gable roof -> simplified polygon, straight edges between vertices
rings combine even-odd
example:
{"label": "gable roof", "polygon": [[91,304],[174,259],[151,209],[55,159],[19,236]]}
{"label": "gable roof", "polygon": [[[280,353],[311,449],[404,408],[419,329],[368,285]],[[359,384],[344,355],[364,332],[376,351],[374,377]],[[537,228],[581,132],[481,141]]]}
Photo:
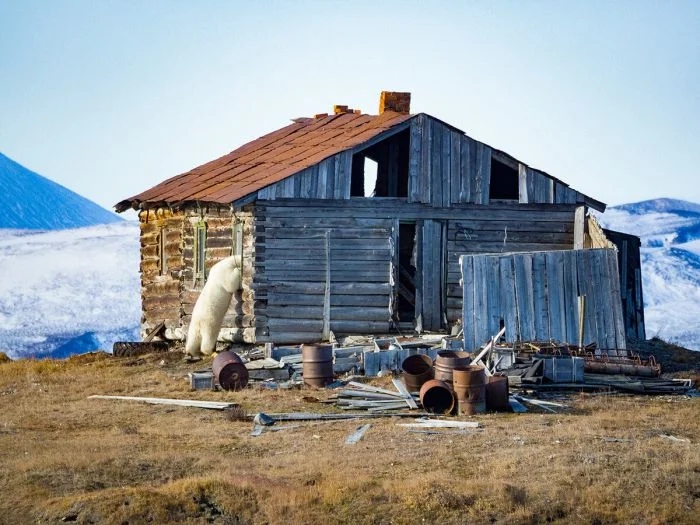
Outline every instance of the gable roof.
{"label": "gable roof", "polygon": [[289,125],[246,144],[224,156],[169,179],[141,193],[119,202],[114,207],[118,213],[130,208],[138,209],[142,203],[161,204],[182,204],[195,201],[228,205],[232,202],[296,173],[340,152],[364,143],[410,119],[413,115],[386,111],[378,116],[355,113],[345,113],[300,119]]}

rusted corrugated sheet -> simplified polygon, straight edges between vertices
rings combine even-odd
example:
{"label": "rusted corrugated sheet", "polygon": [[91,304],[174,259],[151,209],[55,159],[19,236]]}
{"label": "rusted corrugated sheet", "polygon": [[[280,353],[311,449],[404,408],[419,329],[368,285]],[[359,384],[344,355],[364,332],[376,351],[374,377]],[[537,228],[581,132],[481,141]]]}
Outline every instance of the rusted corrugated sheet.
{"label": "rusted corrugated sheet", "polygon": [[207,203],[228,204],[315,164],[328,157],[363,143],[399,124],[409,119],[411,115],[387,112],[377,116],[349,113],[302,120],[254,140],[218,159],[211,161],[188,172],[171,178],[139,194],[119,202],[114,208],[119,212],[132,208],[138,208],[141,203],[152,203],[177,204],[192,201]]}

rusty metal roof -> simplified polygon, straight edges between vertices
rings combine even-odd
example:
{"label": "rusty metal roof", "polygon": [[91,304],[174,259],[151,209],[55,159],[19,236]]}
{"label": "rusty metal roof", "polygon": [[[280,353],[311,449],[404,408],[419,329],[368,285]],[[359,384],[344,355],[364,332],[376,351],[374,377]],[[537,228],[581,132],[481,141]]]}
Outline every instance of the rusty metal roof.
{"label": "rusty metal roof", "polygon": [[198,201],[204,203],[228,204],[296,173],[342,151],[355,147],[408,120],[411,115],[387,111],[377,116],[354,113],[344,113],[305,119],[295,119],[294,123],[250,142],[224,156],[169,179],[139,194],[115,204],[117,213],[130,208],[138,209],[142,204],[158,205],[162,204],[175,205]]}

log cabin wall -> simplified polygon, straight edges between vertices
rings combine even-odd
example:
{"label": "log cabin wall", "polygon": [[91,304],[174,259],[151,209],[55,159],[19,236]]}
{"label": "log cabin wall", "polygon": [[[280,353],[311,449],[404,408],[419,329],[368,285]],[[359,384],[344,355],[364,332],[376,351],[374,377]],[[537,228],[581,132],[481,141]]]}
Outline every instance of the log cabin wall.
{"label": "log cabin wall", "polygon": [[294,342],[314,341],[324,338],[324,329],[340,333],[376,333],[389,331],[391,320],[397,321],[400,276],[399,248],[402,242],[399,236],[402,225],[414,225],[415,238],[408,240],[415,248],[413,256],[417,269],[413,285],[415,321],[419,329],[438,330],[446,321],[455,322],[461,318],[461,292],[458,261],[460,254],[509,251],[564,250],[573,248],[575,205],[460,205],[445,209],[399,199],[376,199],[358,198],[347,200],[292,200],[258,201],[253,207],[257,251],[253,286],[256,296],[256,315],[266,323],[258,327],[257,341]]}
{"label": "log cabin wall", "polygon": [[229,207],[210,207],[203,210],[188,209],[183,224],[183,253],[184,265],[180,298],[182,318],[181,322],[182,330],[180,339],[184,339],[191,320],[193,308],[205,283],[197,273],[197,259],[203,254],[198,248],[198,238],[197,229],[204,224],[205,235],[204,263],[203,268],[206,276],[214,264],[231,255],[238,254],[242,256],[242,289],[236,292],[224,319],[219,337],[220,342],[255,342],[255,331],[256,319],[254,309],[255,297],[251,290],[255,249],[252,239],[252,217],[249,213],[241,212],[232,213]]}
{"label": "log cabin wall", "polygon": [[[459,260],[460,256],[469,254],[519,252],[554,250],[570,250],[574,247],[575,205],[501,205],[485,206],[481,209],[463,213],[461,217],[455,217],[447,221],[447,240],[446,318],[449,323],[454,323],[462,317],[463,298]],[[489,276],[489,282],[498,276]]]}
{"label": "log cabin wall", "polygon": [[273,341],[279,343],[312,342],[328,338],[331,330],[338,333],[384,333],[389,330],[391,316],[394,248],[393,231],[394,220],[369,206],[359,207],[356,201],[326,201],[286,200],[282,201],[258,201],[253,207],[256,246],[253,284],[256,316],[263,321],[257,330],[257,342]]}
{"label": "log cabin wall", "polygon": [[140,264],[142,305],[141,330],[142,338],[161,323],[165,322],[165,338],[177,338],[176,334],[180,329],[180,274],[183,263],[182,244],[181,240],[182,236],[183,215],[162,208],[139,212],[140,227],[141,259]]}
{"label": "log cabin wall", "polygon": [[174,212],[170,210],[161,208],[140,212],[142,306],[141,337],[143,337],[161,322],[165,323],[164,337],[168,340],[184,340],[191,320],[192,311],[205,281],[197,277],[197,249],[196,233],[198,225],[204,228],[205,234],[203,269],[205,276],[215,263],[239,251],[243,259],[243,270],[242,289],[235,294],[235,298],[225,317],[220,335],[221,341],[255,342],[254,294],[251,287],[253,270],[254,248],[252,233],[252,216],[248,213],[239,212],[234,215],[228,208],[212,208],[198,210],[191,208]]}

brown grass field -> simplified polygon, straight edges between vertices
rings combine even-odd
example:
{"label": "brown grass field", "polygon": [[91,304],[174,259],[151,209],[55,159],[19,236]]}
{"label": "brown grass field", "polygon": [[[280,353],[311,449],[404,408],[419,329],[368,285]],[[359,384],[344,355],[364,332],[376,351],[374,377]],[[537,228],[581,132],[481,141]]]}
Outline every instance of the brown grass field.
{"label": "brown grass field", "polygon": [[[251,436],[252,422],[234,420],[219,411],[87,398],[94,393],[238,402],[248,413],[286,411],[334,411],[334,406],[312,402],[332,395],[330,390],[303,389],[276,391],[248,388],[241,392],[192,392],[184,376],[204,363],[184,363],[180,352],[131,358],[115,358],[105,354],[92,354],[59,361],[17,361],[0,363],[0,522],[10,524],[37,523],[155,524],[176,523],[265,524],[562,523],[700,523],[700,398],[573,394],[569,400],[571,409],[563,413],[490,414],[476,417],[483,428],[463,433],[418,434],[396,425],[398,418],[373,419],[371,428],[357,445],[345,445],[345,439],[361,422],[306,423],[296,428]],[[689,366],[675,375],[697,377],[697,358],[691,355]],[[662,433],[691,441],[672,441]]]}

